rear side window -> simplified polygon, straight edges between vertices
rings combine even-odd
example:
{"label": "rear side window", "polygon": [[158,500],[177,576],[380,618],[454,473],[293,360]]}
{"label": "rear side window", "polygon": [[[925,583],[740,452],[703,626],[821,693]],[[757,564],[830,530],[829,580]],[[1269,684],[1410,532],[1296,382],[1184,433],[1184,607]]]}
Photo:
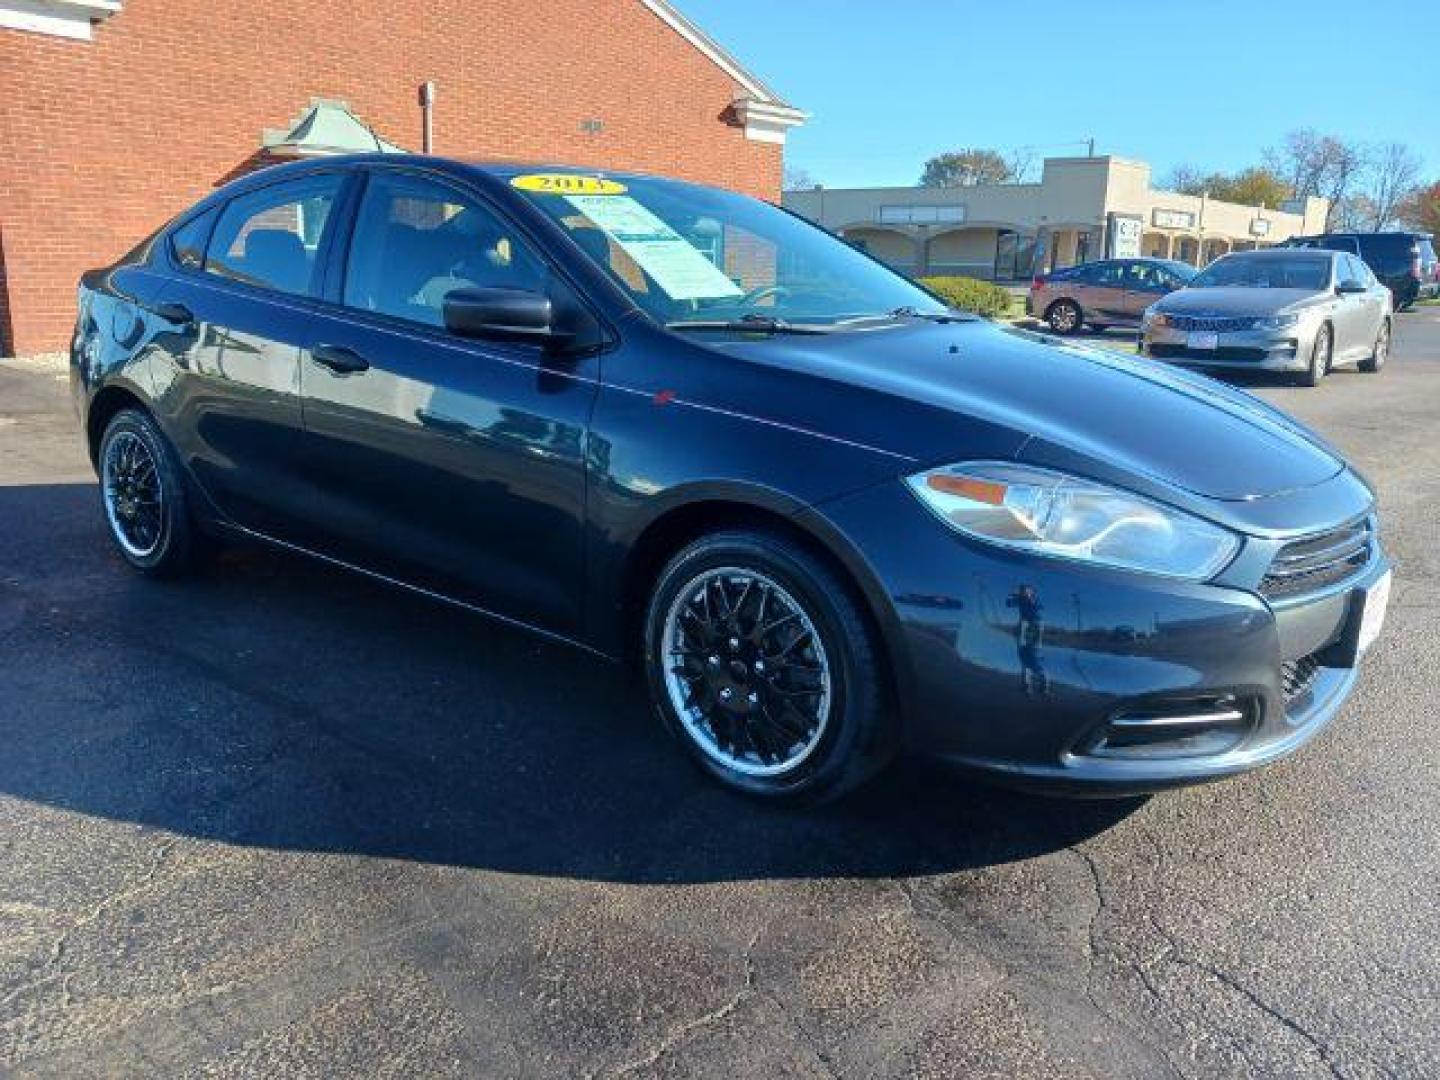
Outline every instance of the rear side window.
{"label": "rear side window", "polygon": [[204,270],[223,277],[290,294],[303,295],[316,293],[316,269],[321,238],[344,179],[340,174],[328,173],[276,184],[234,199],[224,208],[210,240]]}
{"label": "rear side window", "polygon": [[206,245],[218,214],[218,208],[213,208],[195,216],[174,230],[170,235],[171,253],[178,264],[188,269],[201,269],[204,264]]}
{"label": "rear side window", "polygon": [[1416,253],[1415,237],[1404,234],[1376,234],[1360,236],[1360,252],[1377,274],[1388,275],[1402,275],[1408,273]]}

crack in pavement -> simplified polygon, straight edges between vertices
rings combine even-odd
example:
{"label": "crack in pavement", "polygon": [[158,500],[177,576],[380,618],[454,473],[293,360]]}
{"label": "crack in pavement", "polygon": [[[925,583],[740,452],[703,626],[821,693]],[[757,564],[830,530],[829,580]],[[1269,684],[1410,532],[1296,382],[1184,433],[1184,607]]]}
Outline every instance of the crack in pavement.
{"label": "crack in pavement", "polygon": [[[655,1065],[674,1049],[688,1041],[698,1032],[723,1020],[734,1012],[745,999],[756,992],[755,971],[753,952],[765,929],[761,926],[752,936],[742,956],[744,972],[742,985],[721,1005],[698,1016],[682,1022],[664,1034],[649,1053],[613,1068],[609,1075],[619,1077],[631,1075]],[[592,1079],[607,1073],[607,1067],[603,1066],[590,1074]]]}
{"label": "crack in pavement", "polygon": [[[1108,952],[1100,946],[1098,928],[1102,917],[1110,908],[1098,866],[1092,855],[1076,846],[1064,849],[1079,859],[1088,872],[1095,902],[1088,921],[1085,941],[1086,959],[1085,996],[1095,1010],[1122,1030],[1128,1032],[1143,1045],[1161,1057],[1172,1075],[1183,1078],[1183,1073],[1167,1049],[1153,1041],[1142,1031],[1113,1013],[1101,1003],[1094,986],[1097,959]],[[1137,971],[1152,994],[1157,994],[1147,977],[1136,965],[1126,965]]]}

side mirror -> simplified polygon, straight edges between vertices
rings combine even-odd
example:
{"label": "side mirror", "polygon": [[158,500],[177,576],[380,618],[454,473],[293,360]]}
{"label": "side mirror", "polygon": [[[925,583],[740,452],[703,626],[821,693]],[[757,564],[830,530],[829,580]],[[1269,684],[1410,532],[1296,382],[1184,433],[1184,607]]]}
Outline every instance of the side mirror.
{"label": "side mirror", "polygon": [[1366,286],[1358,280],[1353,278],[1344,280],[1336,286],[1336,290],[1337,294],[1342,295],[1362,293],[1366,291]]}
{"label": "side mirror", "polygon": [[442,304],[445,329],[458,336],[485,340],[520,341],[555,347],[569,343],[575,335],[556,327],[552,301],[541,293],[517,289],[464,287],[447,292]]}

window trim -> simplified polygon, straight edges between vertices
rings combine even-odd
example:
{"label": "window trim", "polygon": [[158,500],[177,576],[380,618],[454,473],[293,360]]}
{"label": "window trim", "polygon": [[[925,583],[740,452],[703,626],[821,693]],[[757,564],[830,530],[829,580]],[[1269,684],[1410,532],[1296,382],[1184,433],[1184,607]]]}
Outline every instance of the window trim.
{"label": "window trim", "polygon": [[537,343],[489,341],[459,337],[445,328],[382,312],[346,305],[343,296],[360,210],[372,178],[379,173],[408,175],[446,187],[492,213],[497,220],[513,230],[564,285],[594,321],[599,339],[593,348],[566,354],[571,356],[608,351],[621,341],[611,322],[603,316],[596,301],[582,288],[548,244],[490,195],[462,178],[417,163],[365,162],[354,168],[353,189],[344,209],[344,219],[337,222],[338,233],[329,251],[323,296],[315,298],[323,302],[331,314],[338,312],[348,317],[362,319],[377,328],[413,334],[422,333],[449,344],[471,347],[505,349],[513,346],[528,355],[542,353],[545,345]]}
{"label": "window trim", "polygon": [[[328,274],[327,262],[335,231],[338,227],[337,213],[345,204],[348,190],[355,183],[354,170],[345,166],[307,170],[300,174],[277,177],[266,183],[249,186],[218,203],[219,211],[207,237],[204,265],[198,268],[180,268],[185,272],[197,273],[209,280],[216,280],[258,296],[280,295],[310,301],[322,300],[322,286]],[[263,286],[209,270],[211,249],[219,223],[236,202],[286,184],[301,183],[329,175],[337,176],[340,182],[317,247],[309,285],[305,292],[296,293],[268,286]]]}
{"label": "window trim", "polygon": [[[192,212],[188,212],[175,220],[165,230],[164,245],[167,261],[172,268],[185,272],[196,271],[203,272],[203,265],[215,227],[223,212],[223,204],[219,202],[208,202]],[[192,267],[183,262],[178,253],[175,241],[178,233],[207,215],[214,215],[205,230],[201,244],[202,259],[200,267]]]}

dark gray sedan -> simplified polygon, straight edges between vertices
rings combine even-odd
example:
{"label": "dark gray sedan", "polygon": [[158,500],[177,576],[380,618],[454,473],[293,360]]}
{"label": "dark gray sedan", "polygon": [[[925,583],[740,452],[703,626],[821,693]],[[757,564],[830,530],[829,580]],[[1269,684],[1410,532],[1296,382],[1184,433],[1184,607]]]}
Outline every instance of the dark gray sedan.
{"label": "dark gray sedan", "polygon": [[1278,249],[1235,253],[1215,261],[1191,281],[1188,286],[1161,299],[1145,311],[1141,332],[1141,353],[1158,359],[1208,367],[1294,372],[1310,385],[1317,385],[1334,366],[1354,366],[1371,373],[1381,370],[1389,351],[1393,305],[1390,292],[1358,257],[1346,253]]}
{"label": "dark gray sedan", "polygon": [[[278,165],[219,189],[115,264],[84,275],[71,357],[72,389],[118,555],[143,575],[180,574],[217,541],[266,542],[619,659],[638,658],[657,717],[704,771],[735,790],[771,800],[823,800],[855,788],[903,750],[1056,790],[1122,794],[1214,779],[1266,765],[1308,743],[1340,710],[1384,618],[1391,580],[1371,488],[1320,438],[1249,395],[1181,371],[1000,326],[953,310],[835,237],[769,205],[725,191],[654,177],[380,155]],[[359,661],[336,654],[302,662],[343,667]],[[174,628],[147,624],[135,631],[161,642]]]}

